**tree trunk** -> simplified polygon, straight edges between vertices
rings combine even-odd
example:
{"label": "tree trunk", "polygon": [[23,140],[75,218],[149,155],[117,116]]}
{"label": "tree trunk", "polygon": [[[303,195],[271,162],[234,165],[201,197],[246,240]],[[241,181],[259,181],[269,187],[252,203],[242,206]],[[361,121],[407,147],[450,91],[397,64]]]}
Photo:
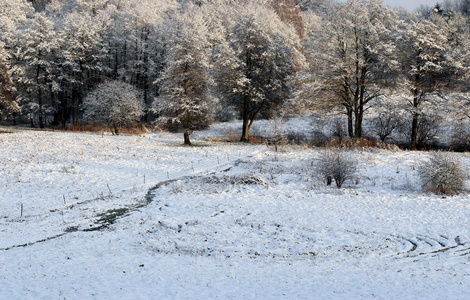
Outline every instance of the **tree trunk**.
{"label": "tree trunk", "polygon": [[[362,66],[361,71],[361,78],[359,82],[360,86],[358,98],[358,102],[356,111],[355,130],[355,138],[356,140],[362,138],[362,127],[364,111],[364,107],[366,104],[365,98],[366,88],[366,84],[367,68]],[[368,52],[365,50],[366,51],[364,55],[365,60],[367,61],[368,59]]]}
{"label": "tree trunk", "polygon": [[118,56],[118,49],[115,44],[116,51],[115,49],[115,58],[113,74],[113,79],[116,80],[117,80],[118,76],[118,67],[119,63]]}
{"label": "tree trunk", "polygon": [[[413,107],[415,110],[412,114],[413,119],[412,122],[411,134],[410,149],[416,150],[417,148],[418,123],[419,114],[418,113],[418,107],[420,106],[422,98],[424,93],[423,93],[419,91],[419,87],[421,82],[421,77],[419,73],[415,75],[414,88],[412,92],[413,92]],[[422,69],[418,68],[418,72]],[[419,64],[419,59],[418,62]]]}
{"label": "tree trunk", "polygon": [[143,32],[144,37],[143,62],[144,62],[143,67],[144,68],[143,73],[143,89],[144,95],[145,111],[144,120],[145,122],[149,122],[149,118],[150,110],[148,109],[151,105],[151,104],[148,99],[148,91],[149,87],[148,80],[149,75],[148,72],[149,72],[148,65],[148,37],[149,33],[147,27],[145,32]]}
{"label": "tree trunk", "polygon": [[44,128],[45,127],[44,123],[43,114],[43,100],[42,91],[41,87],[39,87],[38,92],[38,116],[39,126],[40,128]]}
{"label": "tree trunk", "polygon": [[419,88],[421,84],[421,74],[420,76],[422,70],[421,65],[422,63],[420,57],[421,52],[419,50],[418,52],[416,64],[417,66],[417,72],[414,77],[414,87],[412,91],[413,97],[413,106],[414,110],[412,113],[413,120],[412,121],[410,148],[410,149],[416,150],[417,148],[418,122],[419,115],[418,112],[418,107],[420,106],[423,95],[424,97],[424,92],[420,91]]}
{"label": "tree trunk", "polygon": [[242,111],[243,117],[242,134],[240,140],[240,142],[249,142],[249,131],[250,127],[249,109],[249,100],[250,102],[249,96],[246,96],[245,94],[243,101],[243,113]]}
{"label": "tree trunk", "polygon": [[189,136],[189,112],[186,112],[184,116],[183,115],[183,120],[184,138],[184,145],[191,145],[190,139]]}
{"label": "tree trunk", "polygon": [[188,130],[185,130],[184,133],[184,145],[191,145],[190,139],[189,135]]}
{"label": "tree trunk", "polygon": [[39,80],[40,74],[40,67],[39,65],[37,66],[36,81],[38,89],[38,118],[39,126],[40,128],[44,128],[43,111],[43,100],[42,89],[40,85],[40,78]]}
{"label": "tree trunk", "polygon": [[351,139],[352,138],[354,137],[353,126],[353,119],[352,110],[349,108],[347,108],[348,127],[348,135]]}
{"label": "tree trunk", "polygon": [[77,102],[76,111],[75,124],[76,128],[79,128],[80,124],[80,110],[79,105]]}
{"label": "tree trunk", "polygon": [[240,142],[249,142],[249,123],[248,118],[245,118],[244,116],[243,121],[242,129],[242,133],[241,137]]}
{"label": "tree trunk", "polygon": [[355,114],[355,129],[354,138],[357,140],[361,138],[362,138],[362,131],[363,113],[363,105],[359,106],[357,111]]}
{"label": "tree trunk", "polygon": [[76,128],[79,128],[80,124],[80,106],[82,99],[84,92],[83,94],[84,77],[83,72],[84,74],[84,69],[82,60],[80,58],[79,63],[79,79],[78,96],[76,100],[76,111],[75,124]]}
{"label": "tree trunk", "polygon": [[[184,145],[191,145],[190,138],[189,139],[190,121],[190,116],[188,111],[186,111],[183,116],[183,121],[184,139]],[[187,86],[185,83],[185,88],[187,91]]]}
{"label": "tree trunk", "polygon": [[[250,117],[250,104],[251,100],[249,95],[243,95],[243,108],[242,112],[243,120],[242,135],[240,139],[240,142],[249,142]],[[245,57],[246,67],[245,74],[246,78],[251,80],[253,78],[252,73],[253,66],[252,61],[252,57],[251,50],[247,49],[245,49]]]}
{"label": "tree trunk", "polygon": [[356,114],[355,115],[355,123],[354,138],[357,140],[361,138],[362,136],[362,118],[360,114],[358,113]]}
{"label": "tree trunk", "polygon": [[122,125],[121,124],[118,124],[114,125],[114,133],[115,135],[119,135],[122,129]]}
{"label": "tree trunk", "polygon": [[417,149],[417,141],[418,123],[418,115],[417,113],[413,113],[413,117],[412,124],[411,134],[410,149],[414,149],[413,150]]}

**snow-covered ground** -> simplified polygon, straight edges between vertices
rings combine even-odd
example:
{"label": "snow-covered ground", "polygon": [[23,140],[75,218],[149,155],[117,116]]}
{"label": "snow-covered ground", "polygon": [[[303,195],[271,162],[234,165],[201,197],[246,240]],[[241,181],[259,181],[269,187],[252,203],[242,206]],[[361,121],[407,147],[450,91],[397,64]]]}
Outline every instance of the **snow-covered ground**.
{"label": "snow-covered ground", "polygon": [[[358,177],[340,189],[328,187],[315,175],[314,166],[320,150],[296,146],[284,146],[279,153],[265,146],[207,142],[203,140],[221,128],[216,126],[213,131],[194,134],[194,147],[183,147],[181,135],[159,133],[136,136],[112,136],[93,133],[77,133],[26,131],[0,134],[0,299],[324,299],[351,299],[364,298],[397,299],[467,299],[470,293],[470,198],[467,194],[446,197],[422,193],[415,168],[429,155],[425,152],[370,150],[355,151],[351,154],[359,159]],[[469,170],[470,155],[458,154]]]}

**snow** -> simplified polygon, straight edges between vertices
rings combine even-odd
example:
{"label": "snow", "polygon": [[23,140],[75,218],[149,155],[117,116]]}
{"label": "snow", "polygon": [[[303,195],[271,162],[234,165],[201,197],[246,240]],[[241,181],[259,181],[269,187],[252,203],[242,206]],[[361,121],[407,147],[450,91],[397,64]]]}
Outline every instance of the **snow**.
{"label": "snow", "polygon": [[[358,159],[358,177],[353,181],[347,181],[342,189],[327,186],[315,175],[314,168],[320,149],[285,145],[279,153],[263,145],[209,142],[204,139],[223,130],[216,126],[210,131],[197,133],[192,137],[195,146],[182,147],[182,135],[154,133],[137,136],[114,136],[91,133],[52,132],[19,130],[13,133],[0,134],[0,208],[0,299],[297,299],[345,299],[368,298],[391,299],[466,299],[470,293],[470,219],[468,194],[449,196],[426,194],[421,190],[417,174],[417,166],[429,156],[426,152],[373,150],[367,149],[352,151],[352,155]],[[457,154],[469,171],[470,155]]]}

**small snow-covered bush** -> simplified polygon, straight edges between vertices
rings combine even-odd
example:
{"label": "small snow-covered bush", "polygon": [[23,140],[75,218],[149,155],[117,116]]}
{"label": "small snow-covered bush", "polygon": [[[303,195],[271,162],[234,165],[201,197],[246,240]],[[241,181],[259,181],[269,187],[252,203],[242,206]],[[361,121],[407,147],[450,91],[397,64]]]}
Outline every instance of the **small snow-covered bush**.
{"label": "small snow-covered bush", "polygon": [[272,132],[272,136],[269,140],[268,143],[274,146],[275,153],[282,149],[281,147],[289,142],[285,126],[284,125],[284,120],[282,116],[283,115],[274,114],[271,125]]}
{"label": "small snow-covered bush", "polygon": [[336,185],[339,189],[347,179],[353,179],[356,173],[357,167],[357,161],[351,156],[349,151],[339,148],[328,148],[320,153],[320,159],[316,166],[316,170],[319,175],[325,178],[327,185],[331,185],[333,178]]}
{"label": "small snow-covered bush", "polygon": [[139,91],[131,85],[124,82],[116,81],[110,81],[99,85],[86,96],[82,105],[85,111],[84,117],[87,121],[113,127],[115,134],[119,134],[121,130],[122,126],[127,126],[135,124],[141,118],[144,113],[144,105]]}
{"label": "small snow-covered bush", "polygon": [[418,169],[419,174],[423,188],[427,191],[440,194],[454,194],[462,191],[464,187],[466,179],[468,175],[462,167],[462,163],[453,154],[446,152],[433,152],[429,160],[421,164]]}

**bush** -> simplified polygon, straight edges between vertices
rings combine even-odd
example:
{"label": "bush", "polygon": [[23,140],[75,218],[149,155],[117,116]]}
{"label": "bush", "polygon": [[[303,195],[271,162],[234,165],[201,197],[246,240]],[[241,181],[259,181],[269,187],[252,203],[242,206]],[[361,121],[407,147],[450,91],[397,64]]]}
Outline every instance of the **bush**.
{"label": "bush", "polygon": [[318,174],[325,178],[327,185],[331,185],[333,178],[336,185],[339,189],[346,180],[353,178],[356,173],[357,165],[357,161],[349,155],[349,152],[343,149],[339,148],[328,148],[321,152],[319,161],[316,166]]}
{"label": "bush", "polygon": [[91,123],[96,123],[105,126],[112,127],[115,134],[119,134],[123,126],[128,126],[133,125],[138,122],[144,113],[144,105],[140,94],[136,88],[129,84],[118,81],[111,81],[99,85],[85,97],[82,106],[85,111],[84,116],[87,121]]}
{"label": "bush", "polygon": [[439,194],[454,194],[460,192],[464,189],[465,181],[468,175],[462,167],[462,163],[453,155],[447,152],[433,152],[429,160],[419,166],[419,174],[423,188],[427,191]]}

